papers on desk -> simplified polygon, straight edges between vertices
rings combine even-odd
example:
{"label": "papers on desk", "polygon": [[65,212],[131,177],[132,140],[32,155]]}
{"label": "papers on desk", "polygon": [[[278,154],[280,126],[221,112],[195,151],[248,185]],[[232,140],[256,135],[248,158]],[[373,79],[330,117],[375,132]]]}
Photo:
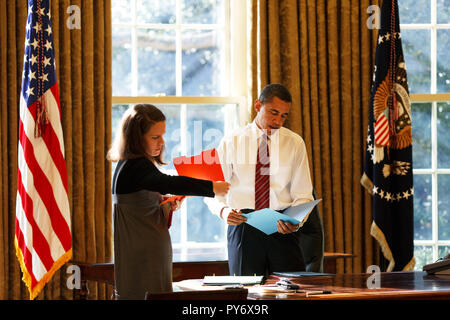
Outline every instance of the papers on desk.
{"label": "papers on desk", "polygon": [[293,272],[273,272],[273,274],[274,276],[290,278],[313,277],[322,276],[333,276],[336,274],[328,273],[309,272],[303,271],[295,271]]}
{"label": "papers on desk", "polygon": [[280,220],[291,223],[291,224],[295,225],[300,223],[300,226],[303,226],[307,219],[309,214],[313,209],[322,199],[319,199],[288,208],[282,214],[276,211],[268,208],[248,213],[249,214],[241,214],[247,218],[246,224],[247,223],[260,230],[268,235],[272,234],[277,232],[277,222]]}
{"label": "papers on desk", "polygon": [[264,276],[205,276],[203,280],[203,284],[206,285],[247,285],[262,284],[264,280]]}

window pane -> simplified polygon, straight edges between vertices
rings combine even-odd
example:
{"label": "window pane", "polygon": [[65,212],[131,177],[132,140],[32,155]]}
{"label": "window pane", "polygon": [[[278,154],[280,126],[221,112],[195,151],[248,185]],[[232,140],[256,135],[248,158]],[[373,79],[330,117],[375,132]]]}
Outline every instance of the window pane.
{"label": "window pane", "polygon": [[224,19],[224,0],[183,0],[181,5],[182,17],[182,23],[184,24],[188,23],[199,24],[218,24],[223,23]]}
{"label": "window pane", "polygon": [[438,258],[442,258],[447,255],[450,254],[450,246],[439,246],[438,249]]}
{"label": "window pane", "polygon": [[175,63],[175,30],[138,29],[138,95],[151,96],[151,95],[162,94],[176,96]]}
{"label": "window pane", "polygon": [[211,261],[218,260],[227,260],[227,254],[225,246],[224,248],[192,248],[188,249],[188,254],[190,258],[194,261],[204,261],[213,260]]}
{"label": "window pane", "polygon": [[431,23],[430,6],[430,0],[402,0],[398,2],[400,19],[400,23],[402,24]]}
{"label": "window pane", "polygon": [[450,168],[450,102],[443,102],[441,103],[437,103],[437,127],[438,135],[437,133],[438,149],[438,168]]}
{"label": "window pane", "polygon": [[222,63],[223,39],[222,32],[215,30],[187,30],[182,32],[182,85],[183,89],[182,95],[193,96],[219,96],[224,94],[221,81],[224,77],[224,64]]}
{"label": "window pane", "polygon": [[450,23],[450,0],[437,0],[437,23],[442,24],[446,24]]}
{"label": "window pane", "polygon": [[154,0],[148,1],[137,0],[136,3],[136,20],[138,24],[172,24],[176,22],[176,0]]}
{"label": "window pane", "polygon": [[181,221],[182,209],[178,209],[180,210],[174,212],[172,216],[172,223],[170,228],[169,231],[172,243],[177,243],[181,242]]}
{"label": "window pane", "polygon": [[188,221],[187,225],[188,233],[188,241],[199,242],[221,242],[226,241],[224,222],[217,216],[211,213],[203,200],[203,197],[189,197],[186,201],[189,209],[188,212]]}
{"label": "window pane", "polygon": [[450,29],[446,29],[442,30],[437,30],[437,92],[450,92],[450,59],[449,55],[450,49]]}
{"label": "window pane", "polygon": [[450,175],[440,174],[438,177],[438,240],[450,240],[450,197],[448,196],[450,193]]}
{"label": "window pane", "polygon": [[[114,141],[123,113],[129,108],[129,104],[113,104],[112,107],[112,141]],[[112,162],[112,174],[114,173],[117,163],[118,162]]]}
{"label": "window pane", "polygon": [[[165,145],[164,162],[169,163],[167,165],[159,167],[161,171],[167,174],[173,175],[177,175],[177,174],[172,161],[173,157],[180,149],[180,125],[181,127],[180,119],[181,105],[161,104],[156,105],[164,114],[166,118],[166,133],[164,136]],[[171,227],[169,230],[172,242],[181,242],[181,208],[179,210],[173,213]]]}
{"label": "window pane", "polygon": [[412,108],[413,146],[413,166],[415,169],[420,168],[431,168],[431,113],[432,107],[431,103],[412,103],[411,110]]}
{"label": "window pane", "polygon": [[180,248],[173,248],[173,262],[192,261],[216,261],[227,260],[226,244],[223,248],[188,248],[184,249]]}
{"label": "window pane", "polygon": [[423,175],[415,174],[414,177],[414,240],[432,240],[432,197],[431,193],[432,189],[431,180],[431,175]]}
{"label": "window pane", "polygon": [[431,87],[431,71],[430,48],[430,30],[402,30],[401,34],[403,50],[407,69],[408,84],[410,93],[430,93]]}
{"label": "window pane", "polygon": [[[187,107],[187,129],[188,133],[187,137],[191,139],[187,144],[187,151],[188,155],[194,155],[199,154],[202,150],[206,150],[217,147],[224,134],[225,120],[225,113],[226,107],[223,105],[196,105]],[[201,197],[195,197],[187,199],[189,208],[188,215],[188,240],[196,242],[210,242],[225,241],[225,229],[222,221],[215,215],[211,213]]]}
{"label": "window pane", "polygon": [[188,155],[194,155],[199,154],[202,150],[206,150],[218,147],[219,143],[223,136],[225,123],[226,109],[224,105],[193,105],[188,106],[187,115],[187,120],[188,138],[190,135],[191,141],[188,141],[188,149],[187,151]]}
{"label": "window pane", "polygon": [[430,263],[434,262],[433,259],[433,255],[432,253],[433,251],[431,246],[414,246],[414,255],[416,262],[414,270],[422,271],[423,266]]}
{"label": "window pane", "polygon": [[114,141],[116,135],[123,113],[128,109],[130,105],[128,104],[113,104],[112,109],[112,141]]}
{"label": "window pane", "polygon": [[165,148],[164,161],[169,164],[162,168],[166,171],[172,170],[172,172],[167,172],[171,174],[176,174],[175,168],[174,168],[172,160],[174,154],[179,154],[180,150],[180,117],[181,105],[171,105],[165,104],[163,105],[159,105],[157,106],[164,114],[166,118],[166,133],[164,136],[165,144]]}
{"label": "window pane", "polygon": [[116,27],[112,29],[112,41],[113,45],[112,56],[112,91],[113,95],[118,96],[130,95],[132,82],[131,79],[131,31],[128,29]]}
{"label": "window pane", "polygon": [[130,6],[131,8],[130,0],[112,0],[111,5],[112,23],[114,24],[118,24],[131,23],[132,20]]}

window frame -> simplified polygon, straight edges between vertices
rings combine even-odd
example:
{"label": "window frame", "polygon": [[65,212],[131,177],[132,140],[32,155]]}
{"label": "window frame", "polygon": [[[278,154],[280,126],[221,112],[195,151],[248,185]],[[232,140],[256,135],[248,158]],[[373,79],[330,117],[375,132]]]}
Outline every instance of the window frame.
{"label": "window frame", "polygon": [[[180,124],[182,128],[186,126],[187,105],[198,104],[211,104],[238,105],[238,118],[234,118],[235,113],[229,112],[225,121],[225,135],[233,129],[230,124],[235,123],[242,126],[248,123],[251,115],[247,105],[247,61],[241,57],[247,57],[247,24],[246,15],[247,5],[245,1],[235,0],[224,0],[225,14],[224,24],[181,24],[181,0],[176,0],[176,24],[138,24],[136,20],[136,0],[131,0],[131,10],[132,18],[131,23],[112,23],[112,28],[117,27],[128,28],[131,32],[131,57],[132,91],[130,96],[112,96],[112,105],[119,104],[151,103],[156,105],[167,104],[174,104],[181,105]],[[182,66],[181,30],[223,30],[225,38],[224,46],[225,62],[224,74],[227,79],[224,90],[227,95],[223,96],[181,96]],[[137,34],[139,28],[146,28],[172,30],[176,30],[176,96],[167,96],[163,95],[153,96],[138,96]],[[188,254],[189,249],[201,249],[220,248],[225,249],[225,258],[226,260],[227,241],[209,242],[191,242],[187,240],[187,206],[184,202],[179,213],[181,217],[180,241],[172,244],[174,250],[180,249],[181,253],[179,261],[193,261]],[[227,224],[223,222],[223,227],[226,235]],[[183,151],[187,147],[181,142]]]}
{"label": "window frame", "polygon": [[432,147],[431,154],[431,168],[423,168],[417,169],[413,168],[413,175],[431,175],[431,193],[432,213],[431,220],[432,236],[431,240],[418,240],[414,239],[414,247],[419,247],[423,246],[432,248],[432,261],[427,261],[426,264],[435,261],[439,258],[439,247],[450,246],[450,240],[439,240],[439,236],[438,229],[439,225],[438,190],[438,175],[450,174],[450,168],[438,168],[437,131],[437,116],[438,118],[437,105],[440,102],[450,102],[450,93],[437,93],[437,30],[442,29],[450,29],[450,24],[441,24],[437,23],[437,4],[436,0],[430,0],[431,4],[430,8],[431,14],[430,18],[430,23],[416,24],[400,24],[400,30],[430,30],[431,42],[430,41],[431,75],[431,82],[430,93],[420,93],[410,94],[411,103],[430,103],[432,108],[431,113],[431,143]]}
{"label": "window frame", "polygon": [[450,240],[439,240],[439,236],[438,229],[439,223],[438,219],[439,215],[438,200],[438,175],[450,174],[450,168],[438,168],[437,131],[437,118],[438,114],[437,109],[437,104],[440,102],[450,102],[450,93],[441,93],[439,94],[411,94],[410,97],[411,103],[431,103],[432,107],[431,114],[431,143],[432,147],[431,154],[431,168],[427,168],[413,169],[413,175],[431,175],[431,197],[432,209],[431,215],[432,235],[431,240],[418,240],[414,239],[414,246],[419,247],[424,246],[432,248],[432,260],[435,261],[439,258],[439,247],[450,246]]}

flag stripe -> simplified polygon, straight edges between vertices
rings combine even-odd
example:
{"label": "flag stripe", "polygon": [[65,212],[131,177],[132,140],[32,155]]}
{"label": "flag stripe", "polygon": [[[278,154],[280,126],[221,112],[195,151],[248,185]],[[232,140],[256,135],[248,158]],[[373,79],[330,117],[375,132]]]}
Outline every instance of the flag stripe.
{"label": "flag stripe", "polygon": [[[33,125],[34,121],[32,115],[27,108],[22,103],[21,108],[21,122],[26,125],[23,126],[25,133],[33,146],[34,154],[39,165],[45,173],[49,180],[53,182],[53,192],[59,208],[61,212],[69,212],[70,208],[69,207],[67,195],[68,193],[66,187],[67,183],[63,183],[67,180],[66,174],[61,175],[61,170],[65,170],[65,164],[60,163],[60,168],[57,168],[51,156],[52,153],[58,152],[59,149],[52,148],[49,150],[47,146],[56,140],[50,142],[45,140],[53,131],[50,125],[47,125],[43,139],[36,139],[34,136]],[[70,227],[70,217],[68,214],[64,216],[66,222]],[[65,161],[63,159],[59,161]],[[22,98],[23,103],[25,102]],[[61,158],[62,154],[60,154]]]}
{"label": "flag stripe", "polygon": [[[41,231],[51,246],[53,250],[52,251],[52,258],[55,262],[60,255],[64,253],[64,249],[62,245],[51,226],[51,222],[50,217],[38,193],[35,188],[35,183],[34,178],[32,174],[22,175],[24,189],[27,195],[33,200],[32,207],[26,207],[22,208],[24,211],[31,210],[34,218]],[[19,153],[19,169],[23,172],[31,172],[26,163],[23,159],[25,159],[22,147],[19,143],[18,151]]]}
{"label": "flag stripe", "polygon": [[48,271],[50,269],[54,262],[51,255],[50,248],[46,239],[43,235],[40,229],[37,225],[35,220],[33,216],[33,201],[26,192],[24,187],[22,183],[22,176],[20,170],[18,172],[18,191],[21,199],[22,204],[22,208],[26,208],[26,210],[23,210],[32,230],[33,248],[39,256],[45,267]]}
{"label": "flag stripe", "polygon": [[377,138],[380,138],[381,139],[385,137],[388,133],[388,127],[387,125],[381,128],[378,128],[378,132],[375,132],[377,136]]}
{"label": "flag stripe", "polygon": [[[20,254],[23,258],[23,262],[27,270],[31,270],[33,269],[32,264],[32,255],[30,251],[28,249],[25,244],[25,239],[21,229],[19,228],[17,223],[16,222],[15,230],[16,240],[17,238],[18,249],[20,250]],[[29,272],[27,272],[31,279],[31,286],[34,287],[37,283],[37,281],[33,273],[28,271]]]}
{"label": "flag stripe", "polygon": [[[31,125],[24,125],[25,134],[29,138],[31,143],[34,147],[34,154],[39,165],[45,173],[49,180],[53,182],[53,194],[61,212],[68,212],[70,211],[67,195],[67,182],[63,183],[67,180],[67,174],[64,173],[66,169],[65,167],[64,158],[58,147],[50,148],[47,147],[58,143],[57,138],[49,139],[47,138],[54,132],[49,124],[46,128],[42,139],[36,139]],[[21,106],[21,122],[24,124],[34,123],[33,116],[29,111],[31,107],[27,109],[24,104],[26,102],[22,99],[23,104]],[[67,213],[64,217],[67,224],[70,226],[70,217]],[[59,162],[59,166],[52,160],[56,158]],[[55,152],[59,156],[52,157]]]}
{"label": "flag stripe", "polygon": [[380,136],[386,134],[387,131],[388,133],[388,127],[387,123],[383,126],[379,126],[375,127],[375,134],[376,136]]}
{"label": "flag stripe", "polygon": [[[26,159],[31,172],[32,172],[35,177],[34,182],[35,187],[41,198],[51,218],[52,226],[66,251],[71,248],[71,237],[70,230],[56,202],[51,184],[39,165],[34,155],[35,152],[33,146],[25,133],[22,121],[20,121],[19,128],[19,133],[20,143],[26,155]],[[39,181],[39,185],[35,184]]]}
{"label": "flag stripe", "polygon": [[[46,126],[43,136],[44,141],[49,151],[49,155],[51,156],[60,175],[65,189],[67,194],[68,192],[67,182],[66,175],[66,168],[64,156],[63,143],[58,137],[54,129],[58,127],[57,122],[60,122],[59,117],[59,109],[55,103],[46,103],[50,107],[49,114],[49,125]],[[33,120],[36,121],[35,114],[36,116],[36,103],[33,103],[28,109],[27,115],[33,117]],[[55,100],[52,94],[54,90],[48,90],[44,95],[47,100]],[[31,132],[27,132],[27,135],[30,136]],[[58,136],[62,136],[61,132]]]}
{"label": "flag stripe", "polygon": [[389,141],[389,135],[385,133],[382,137],[378,137],[376,140],[377,143],[381,145],[385,145],[385,143],[383,143]]}

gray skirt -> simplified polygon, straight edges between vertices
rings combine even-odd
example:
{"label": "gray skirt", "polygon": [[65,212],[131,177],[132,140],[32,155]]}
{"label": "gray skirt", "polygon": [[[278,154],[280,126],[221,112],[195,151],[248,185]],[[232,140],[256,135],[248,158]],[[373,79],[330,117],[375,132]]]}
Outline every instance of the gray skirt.
{"label": "gray skirt", "polygon": [[113,195],[114,235],[114,267],[116,299],[133,299],[137,300],[144,299],[147,291],[156,293],[172,291],[172,248],[170,236],[167,225],[167,220],[160,205],[161,197],[159,193],[142,190],[134,193]]}

